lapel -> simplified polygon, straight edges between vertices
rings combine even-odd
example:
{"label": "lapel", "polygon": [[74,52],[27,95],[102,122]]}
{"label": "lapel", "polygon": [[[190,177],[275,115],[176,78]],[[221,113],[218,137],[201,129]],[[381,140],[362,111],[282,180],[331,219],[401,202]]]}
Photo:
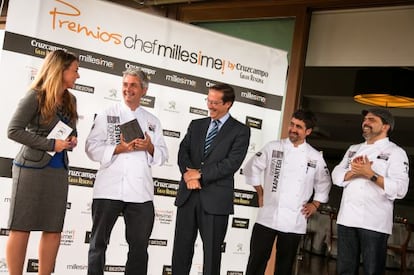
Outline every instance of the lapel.
{"label": "lapel", "polygon": [[[211,152],[215,150],[215,147],[219,145],[221,140],[223,139],[230,130],[232,128],[233,122],[234,122],[232,117],[230,116],[227,120],[222,126],[220,130],[215,138],[212,143],[206,154],[203,153],[204,143],[203,141],[202,151],[202,155],[204,155],[204,158],[207,158]],[[207,125],[207,130],[206,128],[204,138],[207,133],[209,122]]]}

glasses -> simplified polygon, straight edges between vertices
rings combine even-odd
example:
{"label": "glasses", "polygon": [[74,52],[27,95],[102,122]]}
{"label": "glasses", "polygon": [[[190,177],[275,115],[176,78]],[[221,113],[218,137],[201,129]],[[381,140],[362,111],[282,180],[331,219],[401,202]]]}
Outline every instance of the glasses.
{"label": "glasses", "polygon": [[214,101],[210,100],[207,98],[205,98],[206,103],[209,104],[210,104],[214,106],[218,106],[218,105],[223,103],[223,101]]}

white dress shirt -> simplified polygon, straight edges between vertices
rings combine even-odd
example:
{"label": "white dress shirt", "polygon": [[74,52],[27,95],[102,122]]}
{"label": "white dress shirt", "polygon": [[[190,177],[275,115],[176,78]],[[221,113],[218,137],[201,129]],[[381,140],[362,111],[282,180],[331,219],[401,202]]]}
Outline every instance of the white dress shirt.
{"label": "white dress shirt", "polygon": [[[100,167],[97,173],[94,185],[93,198],[96,199],[102,198],[130,202],[139,203],[153,200],[154,192],[153,180],[150,166],[161,165],[168,159],[168,151],[163,136],[162,128],[159,119],[147,111],[140,107],[133,111],[123,102],[114,105],[107,109],[102,113],[97,115],[90,133],[86,141],[85,149],[89,158],[100,163]],[[114,155],[115,146],[120,143],[120,132],[119,125],[136,118],[144,133],[148,133],[154,146],[154,152],[152,157],[147,151],[132,151]]]}
{"label": "white dress shirt", "polygon": [[[342,198],[338,216],[337,223],[346,226],[366,229],[388,234],[392,234],[393,216],[393,200],[402,198],[407,194],[409,181],[408,174],[408,159],[404,150],[392,142],[387,137],[372,144],[363,143],[350,146],[343,159],[334,169],[332,173],[332,179],[334,184],[343,188]],[[369,179],[363,178],[354,178],[348,181],[344,181],[345,173],[351,169],[350,164],[356,156],[367,156],[372,163],[372,169],[379,175],[384,176],[384,190]]]}
{"label": "white dress shirt", "polygon": [[305,217],[301,212],[303,205],[307,203],[314,191],[314,200],[321,202],[327,202],[331,185],[330,175],[321,153],[316,150],[305,142],[297,147],[292,144],[289,139],[284,139],[279,141],[272,141],[268,143],[254,156],[247,162],[243,169],[243,173],[246,178],[247,183],[254,186],[263,185],[264,198],[263,199],[263,207],[259,208],[257,223],[281,232],[303,234],[306,232],[306,226],[307,222]]}

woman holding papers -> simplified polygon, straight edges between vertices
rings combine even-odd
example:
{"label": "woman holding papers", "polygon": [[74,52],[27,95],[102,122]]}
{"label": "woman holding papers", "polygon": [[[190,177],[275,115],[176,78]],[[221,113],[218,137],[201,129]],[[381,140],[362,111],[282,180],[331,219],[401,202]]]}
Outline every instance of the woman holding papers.
{"label": "woman holding papers", "polygon": [[68,188],[68,161],[67,150],[71,150],[77,145],[76,130],[77,114],[75,97],[68,91],[79,77],[78,68],[79,64],[77,56],[62,50],[57,50],[47,55],[42,66],[32,84],[29,91],[21,100],[9,124],[7,137],[23,145],[14,160],[12,169],[13,179],[9,221],[10,232],[6,248],[6,260],[10,275],[22,275],[29,235],[31,231],[42,231],[39,247],[39,274],[45,275],[53,273],[54,265],[60,242],[66,208]]}

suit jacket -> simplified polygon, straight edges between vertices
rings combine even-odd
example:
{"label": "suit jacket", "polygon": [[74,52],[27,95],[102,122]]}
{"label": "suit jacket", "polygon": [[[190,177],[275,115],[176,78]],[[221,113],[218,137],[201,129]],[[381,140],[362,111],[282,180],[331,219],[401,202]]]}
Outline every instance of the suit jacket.
{"label": "suit jacket", "polygon": [[178,164],[182,174],[186,172],[186,167],[191,168],[200,169],[202,173],[201,182],[202,189],[195,191],[187,189],[186,184],[182,177],[179,187],[175,203],[175,205],[179,207],[187,201],[192,192],[199,192],[202,206],[207,213],[218,215],[228,215],[234,212],[233,202],[234,192],[234,173],[238,171],[246,155],[249,143],[250,135],[250,128],[230,116],[221,128],[210,147],[208,152],[204,155],[204,143],[208,128],[211,121],[210,117],[191,121],[187,133],[180,145],[178,156]]}
{"label": "suit jacket", "polygon": [[[15,158],[15,162],[23,166],[33,168],[42,168],[47,166],[52,156],[46,152],[48,151],[54,151],[54,140],[45,138],[51,131],[60,119],[57,114],[55,116],[50,123],[47,124],[43,123],[37,98],[37,92],[32,90],[31,90],[21,99],[8,127],[8,137],[13,140],[23,145]],[[65,167],[68,167],[68,159],[66,151],[64,149],[64,159]],[[72,124],[68,124],[73,130],[72,135],[76,135],[76,125]]]}

